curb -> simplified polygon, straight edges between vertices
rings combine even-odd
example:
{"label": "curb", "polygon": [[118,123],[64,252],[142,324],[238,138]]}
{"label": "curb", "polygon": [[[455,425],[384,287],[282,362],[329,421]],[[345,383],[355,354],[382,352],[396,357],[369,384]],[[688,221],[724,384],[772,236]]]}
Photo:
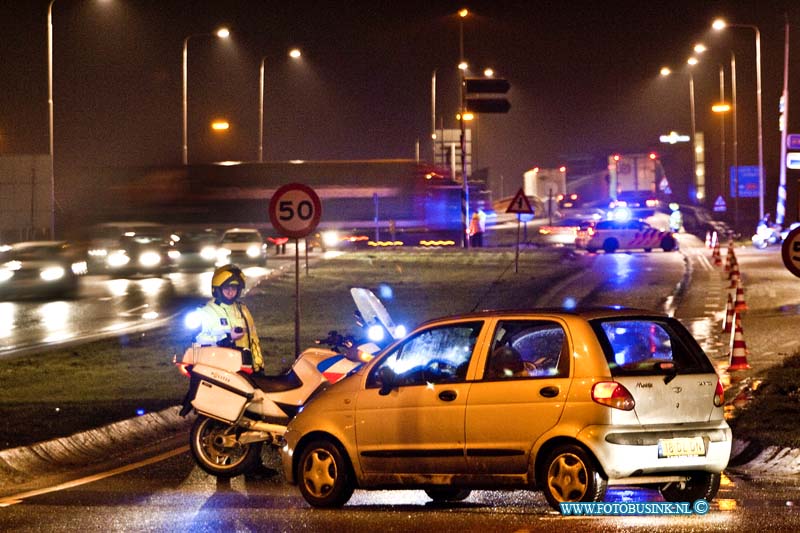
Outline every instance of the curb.
{"label": "curb", "polygon": [[174,406],[160,411],[125,420],[69,436],[20,447],[0,451],[0,490],[28,483],[42,477],[72,471],[101,463],[130,452],[131,449],[148,447],[176,436],[181,433],[186,433],[194,420],[193,416],[182,418],[179,414],[179,406]]}

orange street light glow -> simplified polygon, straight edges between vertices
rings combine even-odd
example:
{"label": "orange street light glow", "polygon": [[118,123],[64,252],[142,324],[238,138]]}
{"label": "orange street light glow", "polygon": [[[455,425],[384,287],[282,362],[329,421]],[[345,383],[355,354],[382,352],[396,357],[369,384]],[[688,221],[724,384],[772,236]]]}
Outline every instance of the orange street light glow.
{"label": "orange street light glow", "polygon": [[721,103],[712,105],[712,111],[716,113],[723,113],[727,112],[731,110],[731,106],[727,103]]}
{"label": "orange street light glow", "polygon": [[211,126],[212,130],[217,131],[223,131],[228,130],[230,126],[228,122],[224,120],[217,120],[213,122],[212,122]]}

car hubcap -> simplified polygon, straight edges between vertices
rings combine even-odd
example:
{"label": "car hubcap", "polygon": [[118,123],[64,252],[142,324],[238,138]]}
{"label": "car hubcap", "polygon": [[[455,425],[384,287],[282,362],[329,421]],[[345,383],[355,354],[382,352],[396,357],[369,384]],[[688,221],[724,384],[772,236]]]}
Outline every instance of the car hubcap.
{"label": "car hubcap", "polygon": [[309,493],[316,497],[324,497],[332,491],[336,478],[336,466],[332,456],[327,451],[319,449],[313,452],[308,456],[304,465],[304,483]]}
{"label": "car hubcap", "polygon": [[562,454],[550,466],[548,474],[548,484],[552,495],[559,501],[578,501],[583,497],[587,490],[588,484],[588,478],[586,469],[582,461],[575,454]]}

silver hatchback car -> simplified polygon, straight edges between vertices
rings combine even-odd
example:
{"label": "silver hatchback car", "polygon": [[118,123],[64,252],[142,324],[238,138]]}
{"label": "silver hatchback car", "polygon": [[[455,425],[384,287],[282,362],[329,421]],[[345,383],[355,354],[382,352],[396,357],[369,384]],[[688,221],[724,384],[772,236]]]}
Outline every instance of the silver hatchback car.
{"label": "silver hatchback car", "polygon": [[666,501],[712,500],[731,452],[731,431],[723,416],[723,388],[710,361],[686,329],[672,317],[640,310],[599,309],[580,311],[555,310],[484,312],[429,321],[379,354],[375,359],[316,398],[289,425],[282,457],[287,480],[298,485],[305,500],[316,508],[345,505],[354,489],[422,489],[436,502],[466,499],[472,489],[540,489],[556,510],[561,502],[602,501],[608,485],[645,485],[658,488]]}

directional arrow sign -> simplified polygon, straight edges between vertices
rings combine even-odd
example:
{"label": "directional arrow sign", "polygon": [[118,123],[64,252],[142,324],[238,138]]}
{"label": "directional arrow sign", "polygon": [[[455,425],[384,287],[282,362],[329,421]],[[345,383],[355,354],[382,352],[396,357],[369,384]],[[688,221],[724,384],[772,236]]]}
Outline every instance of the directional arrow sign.
{"label": "directional arrow sign", "polygon": [[475,113],[506,113],[511,109],[511,104],[504,98],[466,98],[466,107],[468,111]]}
{"label": "directional arrow sign", "polygon": [[466,93],[506,93],[510,88],[510,84],[506,79],[494,78],[465,78]]}

